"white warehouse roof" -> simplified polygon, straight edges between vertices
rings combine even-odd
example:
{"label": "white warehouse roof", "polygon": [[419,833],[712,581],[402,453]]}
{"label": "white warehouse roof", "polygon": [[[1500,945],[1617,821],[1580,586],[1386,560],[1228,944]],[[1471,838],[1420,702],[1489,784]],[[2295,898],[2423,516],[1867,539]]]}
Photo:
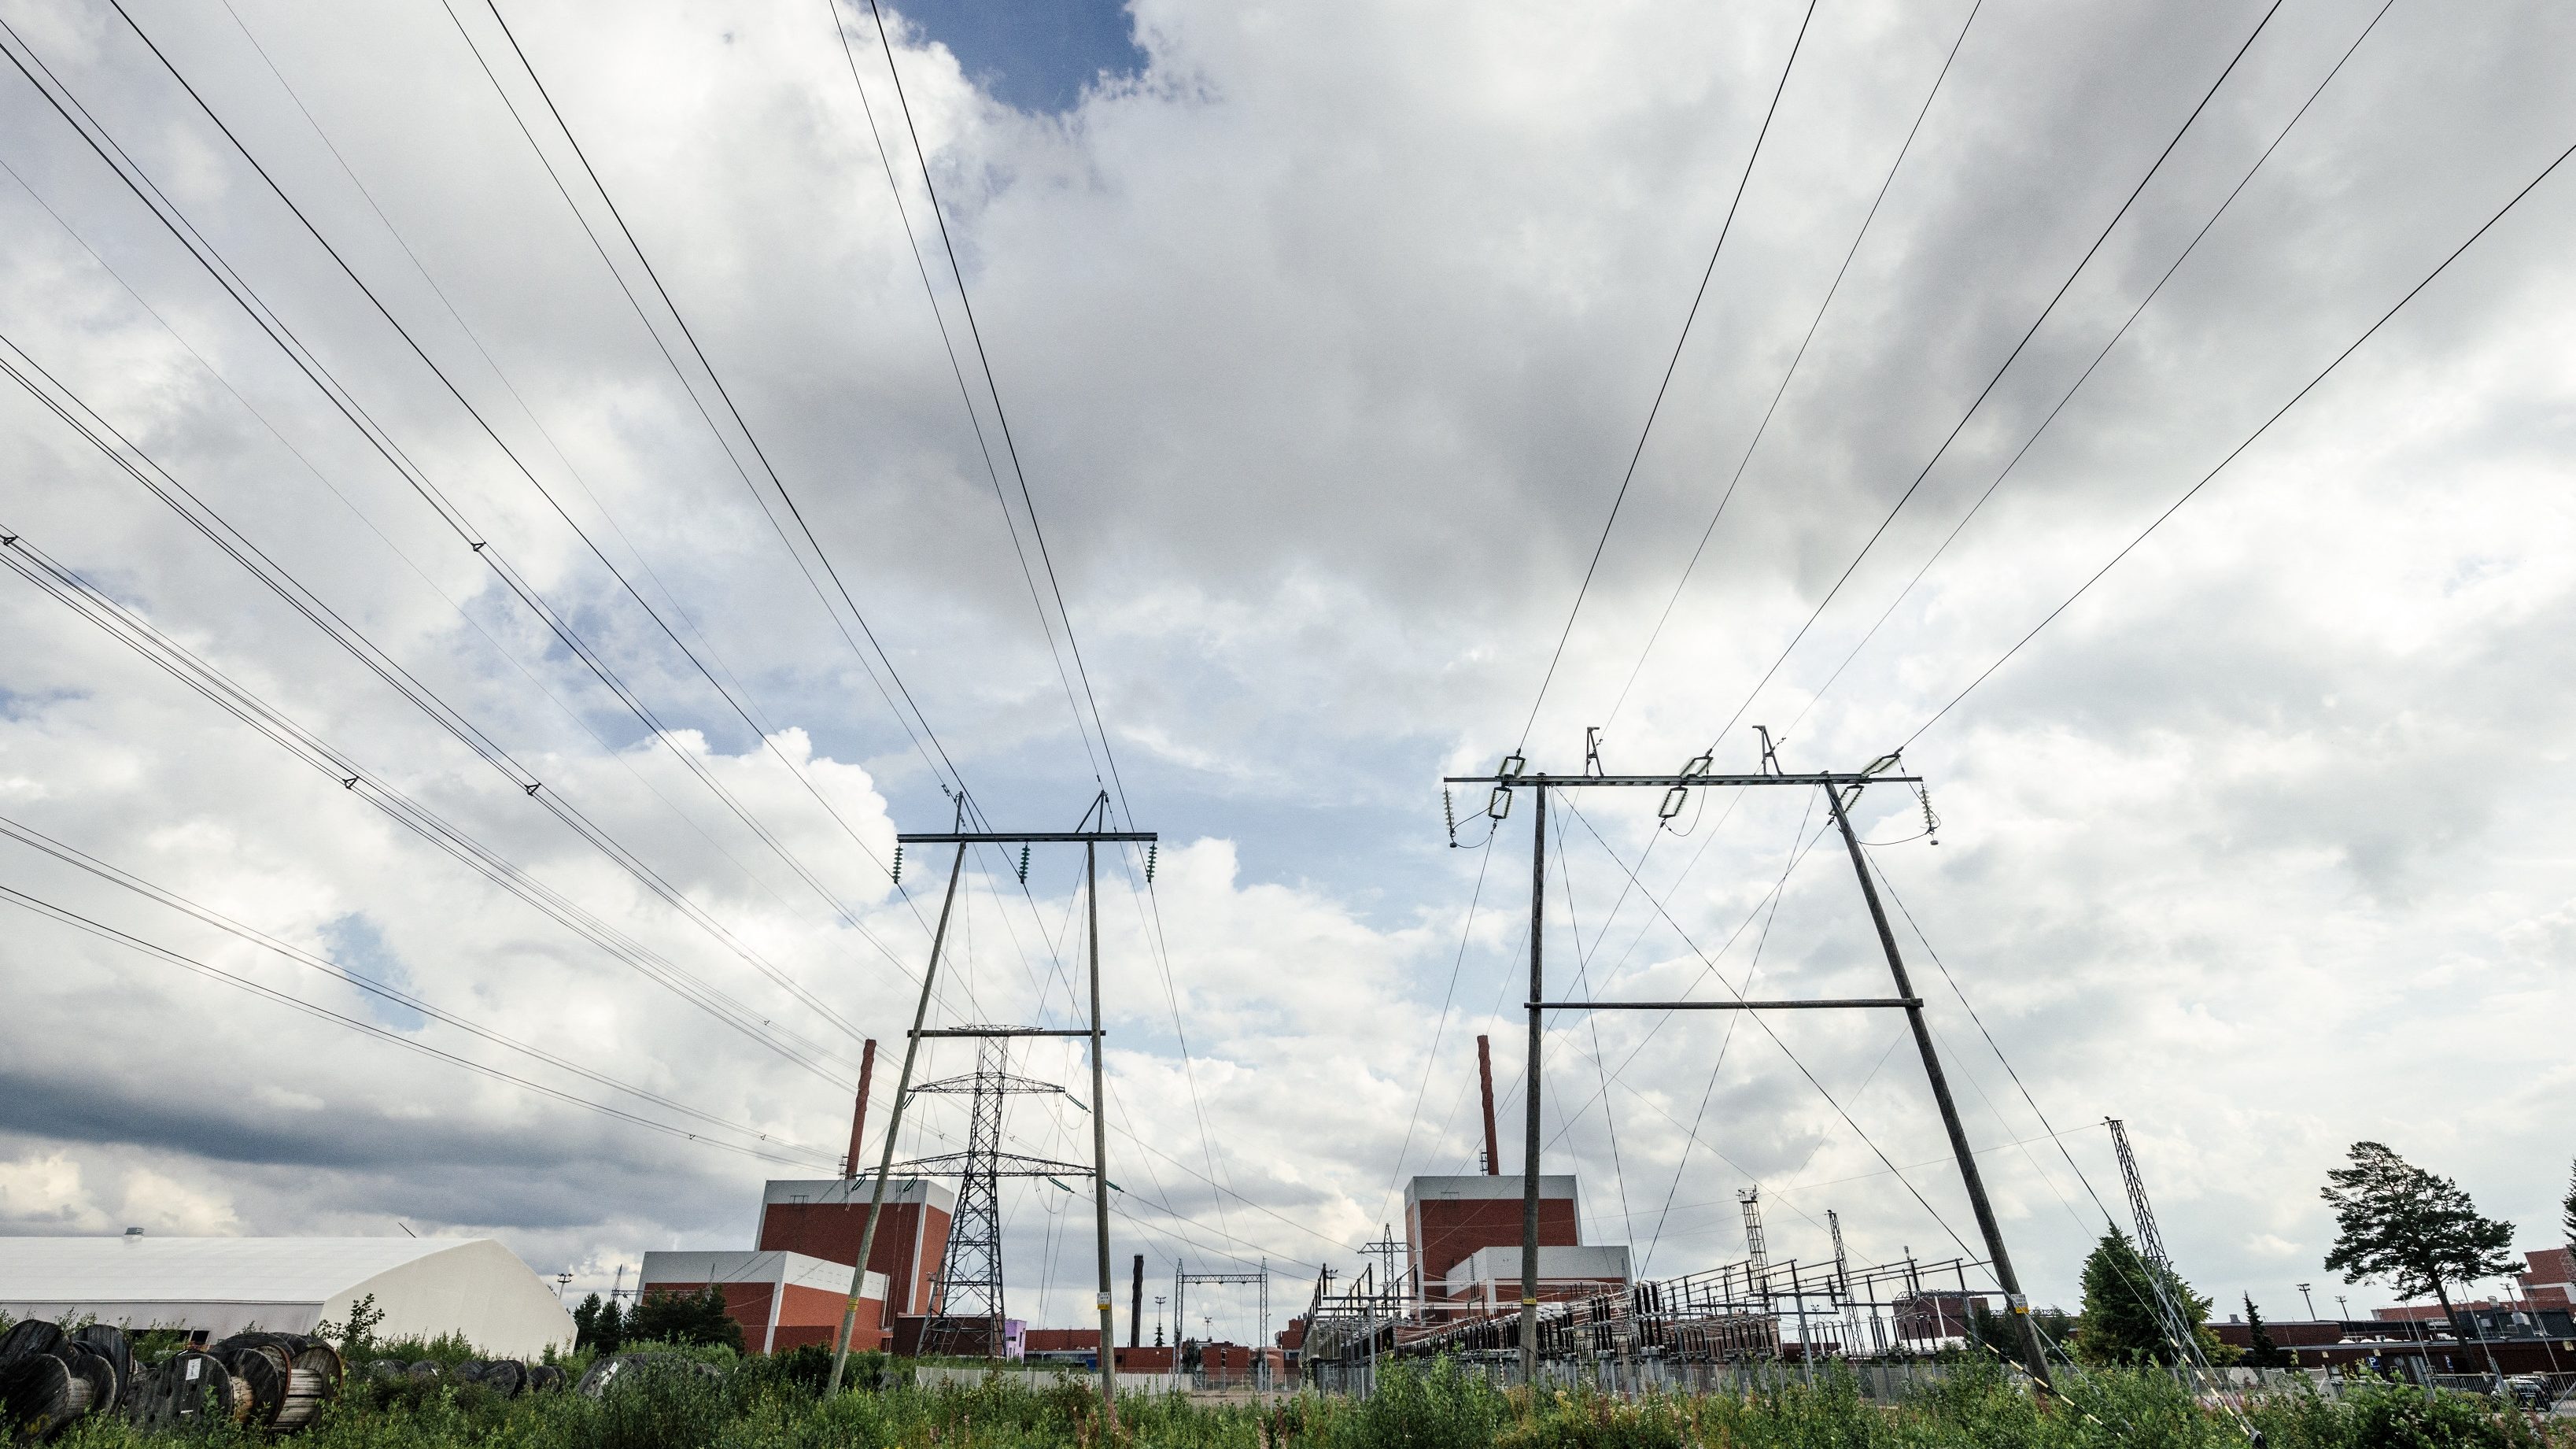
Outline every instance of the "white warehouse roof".
{"label": "white warehouse roof", "polygon": [[375,1332],[382,1338],[459,1333],[485,1353],[534,1357],[550,1344],[570,1348],[575,1326],[554,1292],[501,1243],[487,1238],[186,1238],[133,1235],[122,1237],[0,1237],[0,1311],[15,1317],[60,1318],[84,1314],[129,1327],[202,1327],[220,1336],[253,1327],[280,1332],[310,1332],[322,1318],[345,1323],[353,1304],[371,1293],[384,1319]]}

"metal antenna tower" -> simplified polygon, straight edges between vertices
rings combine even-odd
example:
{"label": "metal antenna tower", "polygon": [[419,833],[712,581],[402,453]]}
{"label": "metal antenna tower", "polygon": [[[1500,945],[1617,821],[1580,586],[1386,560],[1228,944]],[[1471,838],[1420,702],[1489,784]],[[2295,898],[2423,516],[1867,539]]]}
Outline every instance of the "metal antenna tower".
{"label": "metal antenna tower", "polygon": [[1759,1203],[1759,1190],[1757,1186],[1737,1192],[1746,1236],[1749,1265],[1756,1282],[1767,1281],[1768,1271],[1767,1246]]}
{"label": "metal antenna tower", "polygon": [[1853,1294],[1844,1240],[1837,1211],[1828,1208],[1826,1215],[1834,1255],[1835,1291],[1840,1302],[1844,1324],[1843,1356],[1850,1357],[1858,1352],[1861,1335],[1861,1321],[1858,1307]]}
{"label": "metal antenna tower", "polygon": [[2105,1117],[2105,1122],[2110,1130],[2133,1216],[2139,1251],[2150,1262],[2160,1267],[2170,1268],[2170,1260],[2161,1239],[2153,1212],[2122,1120]]}
{"label": "metal antenna tower", "polygon": [[1073,1164],[1045,1163],[1001,1151],[1003,1104],[1008,1095],[1062,1092],[1061,1087],[1012,1074],[1008,1069],[1007,1036],[991,1035],[978,1038],[976,1072],[911,1087],[911,1094],[970,1095],[971,1113],[966,1151],[910,1163],[906,1170],[917,1175],[956,1175],[959,1179],[956,1207],[935,1280],[934,1315],[925,1325],[921,1352],[932,1353],[964,1351],[984,1356],[1001,1356],[1001,1323],[1006,1317],[998,1182],[1002,1176],[1081,1175],[1087,1170]]}

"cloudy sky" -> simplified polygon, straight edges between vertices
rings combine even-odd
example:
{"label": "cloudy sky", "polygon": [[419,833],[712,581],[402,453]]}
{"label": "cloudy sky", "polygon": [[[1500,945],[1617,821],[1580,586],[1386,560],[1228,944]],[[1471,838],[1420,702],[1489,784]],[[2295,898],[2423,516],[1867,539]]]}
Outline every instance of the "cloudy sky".
{"label": "cloudy sky", "polygon": [[[2576,716],[2573,173],[2545,179],[2339,365],[2339,356],[2576,142],[2576,19],[2559,8],[2297,0],[2261,5],[1268,6],[1176,0],[888,9],[900,99],[868,11],[813,5],[289,4],[0,0],[12,66],[0,72],[0,523],[12,572],[0,580],[0,1230],[25,1233],[487,1233],[592,1287],[654,1248],[745,1246],[762,1178],[832,1172],[863,1038],[901,1042],[947,863],[892,836],[947,827],[957,786],[999,828],[1070,829],[1100,791],[1160,852],[1103,856],[1100,902],[1117,1259],[1277,1267],[1281,1304],[1395,1218],[1405,1176],[1475,1170],[1474,1038],[1491,1033],[1517,1168],[1532,809],[1443,826],[1443,772],[1582,769],[1587,726],[1611,770],[1753,769],[1763,724],[1791,769],[1856,768],[1900,745],[1931,798],[1883,785],[1856,809],[2017,1258],[2037,1298],[2064,1302],[2118,1182],[2102,1117],[2127,1120],[2177,1260],[2218,1299],[2389,1301],[2326,1276],[2322,1177],[2356,1138],[2387,1141],[2547,1246],[2568,1176],[2576,792],[2557,775]],[[1553,1020],[1542,1087],[1549,1169],[1580,1172],[1587,1232],[1671,1275],[1738,1256],[1737,1189],[1761,1185],[1775,1256],[1822,1256],[1830,1207],[1862,1259],[1953,1256],[1976,1235],[1901,1021],[1819,1013]],[[1550,817],[1547,956],[1569,994],[1882,994],[1887,978],[1850,868],[1805,790],[1704,791],[1659,828],[1651,792],[1595,792]],[[1081,859],[970,856],[935,1018],[1065,1025],[1076,1015]],[[1088,1207],[1042,1181],[1007,1193],[1014,1312],[1074,1324],[1090,1279]],[[1082,1157],[1084,1109],[1043,1097],[1013,1105],[1018,1150]],[[956,1101],[924,1106],[898,1149],[955,1150]],[[1089,1101],[1082,1057],[1058,1043],[1013,1058]],[[2204,477],[2208,484],[2053,621],[2052,613]]]}

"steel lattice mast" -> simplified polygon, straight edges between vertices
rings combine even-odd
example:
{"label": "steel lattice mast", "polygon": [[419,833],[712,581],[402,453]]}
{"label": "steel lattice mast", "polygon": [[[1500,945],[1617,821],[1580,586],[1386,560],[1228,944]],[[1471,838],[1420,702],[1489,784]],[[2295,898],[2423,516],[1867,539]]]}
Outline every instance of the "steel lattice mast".
{"label": "steel lattice mast", "polygon": [[2139,1252],[2150,1262],[2160,1267],[2170,1268],[2170,1260],[2162,1241],[2125,1128],[2121,1120],[2106,1118],[2105,1122],[2110,1130],[2131,1209]]}
{"label": "steel lattice mast", "polygon": [[1058,1086],[1015,1075],[1008,1070],[1007,1037],[989,1034],[978,1039],[977,1070],[969,1076],[949,1078],[912,1088],[915,1094],[969,1094],[971,1115],[966,1151],[909,1164],[907,1169],[919,1175],[956,1175],[959,1180],[956,1205],[935,1281],[934,1313],[924,1329],[922,1352],[954,1352],[969,1334],[984,1336],[973,1350],[980,1355],[1000,1355],[1003,1320],[1007,1317],[1001,1241],[1000,1177],[1083,1173],[1073,1164],[1039,1162],[1001,1151],[1003,1104],[1008,1095],[1061,1092]]}

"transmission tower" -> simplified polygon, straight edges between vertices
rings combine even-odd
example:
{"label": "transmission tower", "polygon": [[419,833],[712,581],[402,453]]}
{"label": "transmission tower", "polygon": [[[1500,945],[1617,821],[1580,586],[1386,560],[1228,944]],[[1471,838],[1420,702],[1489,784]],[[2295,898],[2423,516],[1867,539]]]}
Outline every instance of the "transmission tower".
{"label": "transmission tower", "polygon": [[2161,1239],[2152,1209],[2123,1124],[2119,1119],[2105,1118],[2111,1133],[2133,1216],[2139,1250],[2148,1261],[2160,1267],[2170,1268],[2170,1260]]}
{"label": "transmission tower", "polygon": [[911,1163],[906,1170],[918,1175],[955,1175],[959,1180],[955,1210],[935,1281],[934,1314],[926,1324],[920,1350],[925,1353],[965,1351],[980,1356],[1002,1356],[1002,1323],[1006,1316],[999,1200],[1000,1177],[1085,1173],[1078,1165],[1040,1162],[1001,1151],[1003,1104],[1008,1095],[1062,1092],[1061,1087],[1012,1074],[1008,1069],[1007,1038],[997,1035],[978,1038],[976,1072],[912,1087],[913,1094],[970,1095],[971,1116],[966,1151]]}
{"label": "transmission tower", "polygon": [[1759,1186],[1738,1191],[1738,1196],[1743,1219],[1750,1270],[1757,1285],[1767,1285],[1768,1271],[1767,1247],[1759,1203]]}
{"label": "transmission tower", "polygon": [[1828,1208],[1826,1216],[1834,1254],[1836,1295],[1840,1301],[1844,1338],[1843,1353],[1846,1358],[1855,1356],[1860,1352],[1861,1316],[1853,1295],[1846,1250],[1837,1212]]}

